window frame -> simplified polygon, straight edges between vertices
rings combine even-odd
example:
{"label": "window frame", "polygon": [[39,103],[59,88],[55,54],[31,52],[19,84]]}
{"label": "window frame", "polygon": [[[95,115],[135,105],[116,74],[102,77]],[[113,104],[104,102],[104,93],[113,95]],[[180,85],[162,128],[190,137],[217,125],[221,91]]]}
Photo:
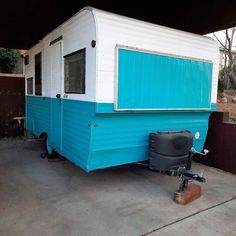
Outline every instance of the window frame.
{"label": "window frame", "polygon": [[[33,87],[34,81],[33,76],[26,78],[26,94],[29,95],[34,95],[34,90],[33,92],[34,88],[33,90],[34,85]],[[32,93],[29,93],[28,88],[28,81],[31,80],[32,82]]]}
{"label": "window frame", "polygon": [[[66,55],[62,58],[64,58],[64,93],[67,94],[72,94],[85,95],[86,93],[86,48],[83,48],[81,49]],[[83,77],[83,82],[84,80],[83,87],[83,92],[76,92],[70,91],[66,91],[66,69],[65,71],[66,58],[73,56],[79,53],[83,53],[84,54],[83,61],[83,72],[84,70]]]}
{"label": "window frame", "polygon": [[25,67],[27,65],[29,65],[29,55],[28,54],[24,56],[24,63]]}
{"label": "window frame", "polygon": [[[34,76],[35,74],[34,79],[34,84],[35,88],[34,95],[37,96],[42,96],[42,52],[38,52],[38,53],[34,55]],[[39,56],[40,54],[40,77],[38,78],[37,79],[38,75],[36,75],[36,57]],[[39,94],[36,90],[37,86],[36,87],[36,82],[39,78],[40,80],[41,85],[40,88],[40,92]]]}

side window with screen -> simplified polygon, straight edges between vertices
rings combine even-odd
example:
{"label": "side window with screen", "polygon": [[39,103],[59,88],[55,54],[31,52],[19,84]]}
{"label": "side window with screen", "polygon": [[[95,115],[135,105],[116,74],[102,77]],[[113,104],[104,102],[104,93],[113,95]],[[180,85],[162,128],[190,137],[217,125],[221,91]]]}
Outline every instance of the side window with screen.
{"label": "side window with screen", "polygon": [[29,55],[25,55],[24,60],[24,65],[28,65],[29,63]]}
{"label": "side window with screen", "polygon": [[27,95],[33,95],[33,77],[29,77],[31,78],[27,78]]}
{"label": "side window with screen", "polygon": [[83,49],[78,51],[71,54],[65,56],[64,58],[65,84],[65,93],[70,93],[85,94],[85,53],[86,53],[85,49]]}
{"label": "side window with screen", "polygon": [[35,95],[40,95],[41,97],[42,93],[42,56],[41,52],[35,55]]}

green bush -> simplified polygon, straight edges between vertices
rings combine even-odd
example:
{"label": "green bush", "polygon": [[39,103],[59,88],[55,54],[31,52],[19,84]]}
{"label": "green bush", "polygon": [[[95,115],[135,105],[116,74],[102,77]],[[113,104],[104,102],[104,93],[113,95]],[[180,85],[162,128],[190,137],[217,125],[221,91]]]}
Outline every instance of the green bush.
{"label": "green bush", "polygon": [[231,123],[235,123],[236,125],[236,118],[232,117],[229,119],[230,124]]}
{"label": "green bush", "polygon": [[10,49],[0,48],[0,72],[5,73],[11,73],[15,67],[16,64],[20,57],[19,50],[14,49]]}

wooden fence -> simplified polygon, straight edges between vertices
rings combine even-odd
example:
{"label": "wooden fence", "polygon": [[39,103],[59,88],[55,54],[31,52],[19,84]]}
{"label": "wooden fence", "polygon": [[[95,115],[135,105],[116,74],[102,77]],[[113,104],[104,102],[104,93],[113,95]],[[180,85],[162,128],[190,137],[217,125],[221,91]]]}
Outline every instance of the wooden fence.
{"label": "wooden fence", "polygon": [[23,75],[13,74],[0,74],[0,138],[7,137],[14,137],[23,135],[24,131],[23,122],[21,124],[13,117],[24,117],[25,113],[25,81]]}
{"label": "wooden fence", "polygon": [[219,112],[213,112],[210,117],[209,122],[209,127],[207,136],[206,141],[204,147],[210,151],[207,156],[203,157],[198,155],[196,155],[194,159],[199,162],[203,164],[211,166],[230,172],[236,174],[236,124],[229,123],[229,113]]}

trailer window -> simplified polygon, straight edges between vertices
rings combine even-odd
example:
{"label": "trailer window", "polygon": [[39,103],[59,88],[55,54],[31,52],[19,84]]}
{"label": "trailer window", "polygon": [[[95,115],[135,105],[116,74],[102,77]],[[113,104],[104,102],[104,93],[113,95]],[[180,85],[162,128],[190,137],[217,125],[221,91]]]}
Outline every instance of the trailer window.
{"label": "trailer window", "polygon": [[[211,95],[212,66],[213,66],[211,62],[198,60],[191,58],[178,57],[169,55],[163,55],[155,53],[122,48],[118,48],[117,73],[117,94],[115,107],[116,111],[127,110],[206,110],[210,109]],[[130,85],[127,90],[127,80]]]}
{"label": "trailer window", "polygon": [[35,55],[35,95],[42,95],[42,58],[41,53],[39,53]]}
{"label": "trailer window", "polygon": [[25,55],[24,60],[24,65],[28,65],[29,63],[29,55]]}
{"label": "trailer window", "polygon": [[27,93],[28,95],[32,95],[33,93],[33,77],[29,77],[31,78],[27,78]]}
{"label": "trailer window", "polygon": [[65,93],[72,93],[85,94],[85,48],[81,50],[76,52],[68,55],[64,57],[65,69]]}

